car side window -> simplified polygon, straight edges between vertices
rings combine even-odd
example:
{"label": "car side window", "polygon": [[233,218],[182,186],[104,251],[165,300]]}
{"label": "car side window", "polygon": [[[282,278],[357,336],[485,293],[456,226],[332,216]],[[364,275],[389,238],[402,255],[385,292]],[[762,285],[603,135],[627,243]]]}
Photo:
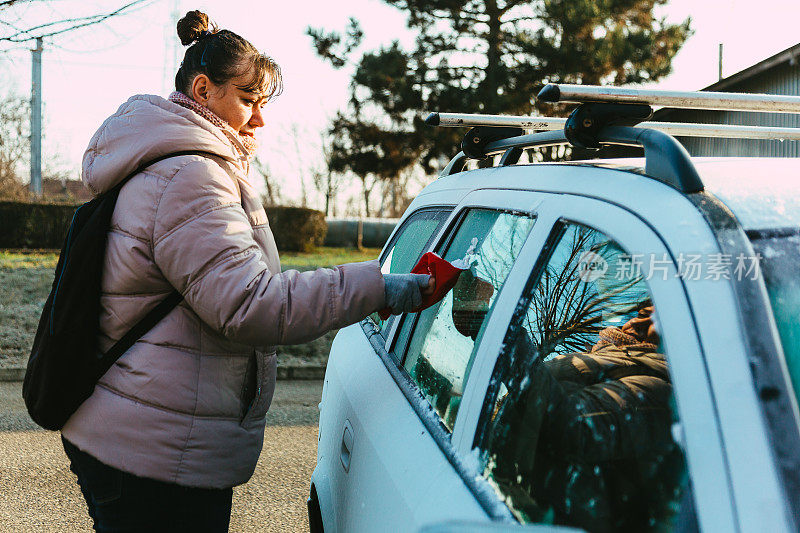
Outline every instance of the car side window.
{"label": "car side window", "polygon": [[598,231],[579,224],[560,223],[548,262],[537,268],[511,322],[491,380],[475,439],[483,475],[520,522],[563,525],[593,531],[669,531],[694,521],[684,453],[672,436],[678,423],[667,359],[658,331],[659,318],[638,266],[617,243]]}
{"label": "car side window", "polygon": [[[409,273],[417,262],[452,210],[447,208],[439,209],[424,209],[411,214],[404,222],[391,243],[381,261],[381,273]],[[387,320],[381,320],[377,313],[373,313],[370,317],[380,329],[381,334],[385,337],[395,317],[391,317]]]}
{"label": "car side window", "polygon": [[[533,224],[532,216],[485,209],[473,209],[467,212],[442,257],[450,261],[463,259],[471,266],[461,274],[455,286],[442,301],[420,313],[409,342],[403,366],[439,415],[447,428],[452,431],[464,387],[486,318]],[[405,321],[411,325],[411,315]]]}

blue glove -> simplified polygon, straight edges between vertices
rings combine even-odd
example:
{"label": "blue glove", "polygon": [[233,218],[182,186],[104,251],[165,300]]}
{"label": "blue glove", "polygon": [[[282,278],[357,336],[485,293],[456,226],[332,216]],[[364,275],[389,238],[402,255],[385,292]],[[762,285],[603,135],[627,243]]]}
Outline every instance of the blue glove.
{"label": "blue glove", "polygon": [[421,289],[425,288],[429,285],[430,276],[423,274],[384,274],[386,307],[391,309],[392,314],[400,314],[408,312],[420,306],[422,302],[422,296]]}

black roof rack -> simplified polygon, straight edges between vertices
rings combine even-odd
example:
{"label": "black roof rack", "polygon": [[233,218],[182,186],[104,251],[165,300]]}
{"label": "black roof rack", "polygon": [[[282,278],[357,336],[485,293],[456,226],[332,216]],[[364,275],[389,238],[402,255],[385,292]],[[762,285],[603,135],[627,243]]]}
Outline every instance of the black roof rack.
{"label": "black roof rack", "polygon": [[[676,139],[660,131],[620,126],[605,128],[598,138],[602,144],[614,144],[645,147],[645,174],[665,183],[685,193],[701,192],[704,188],[703,184],[685,149]],[[504,166],[516,163],[525,148],[541,147],[564,144],[569,142],[563,131],[549,131],[517,136],[490,142],[485,147],[485,156],[503,153],[499,166]],[[462,150],[450,162],[440,175],[442,177],[461,172],[470,157]],[[474,128],[479,131],[485,127]]]}

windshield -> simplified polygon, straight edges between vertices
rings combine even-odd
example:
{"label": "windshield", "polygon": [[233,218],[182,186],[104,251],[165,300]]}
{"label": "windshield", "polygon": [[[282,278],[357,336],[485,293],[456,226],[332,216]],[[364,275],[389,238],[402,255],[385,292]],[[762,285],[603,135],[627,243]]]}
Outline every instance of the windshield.
{"label": "windshield", "polygon": [[775,320],[785,356],[795,395],[800,402],[800,324],[800,315],[800,228],[747,231],[756,253],[761,257],[760,263]]}

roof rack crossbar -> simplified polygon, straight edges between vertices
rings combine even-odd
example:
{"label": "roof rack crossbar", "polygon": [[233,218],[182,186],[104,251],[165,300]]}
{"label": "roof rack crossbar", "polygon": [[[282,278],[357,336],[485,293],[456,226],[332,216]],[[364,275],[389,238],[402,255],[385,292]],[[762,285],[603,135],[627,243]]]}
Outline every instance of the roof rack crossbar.
{"label": "roof rack crossbar", "polygon": [[545,102],[560,103],[608,102],[619,103],[630,103],[677,108],[780,113],[800,113],[800,96],[745,93],[735,93],[696,91],[688,92],[601,86],[561,84],[548,84],[537,94],[537,99]]}
{"label": "roof rack crossbar", "polygon": [[[800,140],[800,128],[782,127],[749,126],[741,125],[707,124],[665,122],[642,122],[633,127],[658,130],[671,135],[681,137],[717,137],[772,140]],[[430,124],[445,127],[498,126],[513,126],[540,131],[555,131],[565,128],[567,119],[554,117],[537,117],[443,113],[431,113],[426,121]]]}
{"label": "roof rack crossbar", "polygon": [[635,127],[657,130],[678,137],[716,137],[769,140],[800,140],[800,128],[782,127],[749,126],[739,125],[682,123],[670,122],[644,122]]}
{"label": "roof rack crossbar", "polygon": [[520,116],[459,113],[442,113],[434,112],[429,114],[425,121],[429,126],[452,127],[481,126],[491,126],[502,127],[507,126],[540,131],[563,129],[566,118],[552,117]]}

